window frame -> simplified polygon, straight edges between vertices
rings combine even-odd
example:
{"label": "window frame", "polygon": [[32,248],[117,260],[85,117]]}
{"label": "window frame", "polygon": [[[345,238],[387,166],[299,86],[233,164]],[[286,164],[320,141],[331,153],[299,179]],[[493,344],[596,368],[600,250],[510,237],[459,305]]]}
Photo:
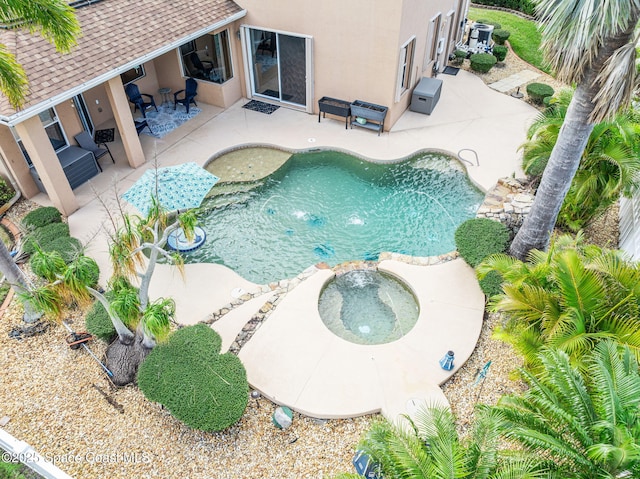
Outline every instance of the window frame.
{"label": "window frame", "polygon": [[[127,71],[120,74],[121,79],[124,86],[134,82],[146,76],[146,72],[143,64],[136,66]],[[130,72],[135,72],[134,76],[130,80],[127,74]],[[137,71],[141,69],[141,73]]]}
{"label": "window frame", "polygon": [[399,57],[396,98],[396,102],[398,102],[403,94],[411,88],[412,73],[414,62],[416,38],[414,34],[408,41],[404,43],[400,49]]}

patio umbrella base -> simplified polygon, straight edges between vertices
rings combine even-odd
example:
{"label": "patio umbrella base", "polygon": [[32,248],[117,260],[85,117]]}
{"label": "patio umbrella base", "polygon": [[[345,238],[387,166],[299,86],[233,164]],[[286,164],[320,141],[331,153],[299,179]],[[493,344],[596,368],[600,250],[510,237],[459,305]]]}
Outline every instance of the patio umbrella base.
{"label": "patio umbrella base", "polygon": [[188,241],[182,229],[179,228],[171,232],[167,240],[167,244],[170,249],[182,252],[189,252],[198,249],[206,241],[206,232],[200,227],[196,226],[194,229],[194,237],[193,241]]}

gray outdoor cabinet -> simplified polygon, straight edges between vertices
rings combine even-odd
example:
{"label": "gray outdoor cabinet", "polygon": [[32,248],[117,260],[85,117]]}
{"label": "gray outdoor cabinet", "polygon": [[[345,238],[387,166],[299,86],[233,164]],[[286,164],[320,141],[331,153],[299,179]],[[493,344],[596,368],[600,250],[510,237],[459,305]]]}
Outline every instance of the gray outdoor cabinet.
{"label": "gray outdoor cabinet", "polygon": [[410,108],[411,111],[427,114],[431,114],[436,105],[439,100],[442,86],[442,80],[435,78],[430,78],[424,77],[414,89]]}

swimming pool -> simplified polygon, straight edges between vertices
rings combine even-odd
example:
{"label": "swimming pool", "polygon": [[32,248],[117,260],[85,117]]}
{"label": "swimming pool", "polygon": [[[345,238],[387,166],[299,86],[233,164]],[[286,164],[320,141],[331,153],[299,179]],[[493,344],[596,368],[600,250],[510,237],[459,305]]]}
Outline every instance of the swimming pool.
{"label": "swimming pool", "polygon": [[397,252],[415,256],[429,256],[447,253],[455,249],[454,232],[460,223],[474,216],[484,197],[483,193],[470,182],[464,170],[456,160],[440,153],[423,153],[404,161],[391,164],[372,163],[341,152],[331,151],[317,151],[293,154],[276,172],[261,180],[213,187],[212,194],[201,206],[200,226],[206,231],[207,241],[202,248],[185,256],[187,262],[210,262],[223,264],[250,281],[262,284],[295,276],[311,265],[324,261],[331,266],[350,260],[376,260],[381,252]]}

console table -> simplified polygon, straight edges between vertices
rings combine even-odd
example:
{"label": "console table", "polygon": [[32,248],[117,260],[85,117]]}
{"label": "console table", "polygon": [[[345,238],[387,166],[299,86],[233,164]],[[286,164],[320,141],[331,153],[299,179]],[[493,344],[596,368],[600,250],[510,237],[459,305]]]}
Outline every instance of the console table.
{"label": "console table", "polygon": [[328,113],[345,118],[345,129],[347,129],[349,120],[351,116],[350,103],[346,101],[332,98],[324,96],[318,102],[319,107],[318,122],[320,122],[322,112],[323,118]]}
{"label": "console table", "polygon": [[378,137],[384,128],[384,123],[388,108],[384,106],[374,104],[358,100],[355,100],[351,105],[351,114],[353,118],[351,122],[351,126],[356,126],[376,131],[378,131]]}

